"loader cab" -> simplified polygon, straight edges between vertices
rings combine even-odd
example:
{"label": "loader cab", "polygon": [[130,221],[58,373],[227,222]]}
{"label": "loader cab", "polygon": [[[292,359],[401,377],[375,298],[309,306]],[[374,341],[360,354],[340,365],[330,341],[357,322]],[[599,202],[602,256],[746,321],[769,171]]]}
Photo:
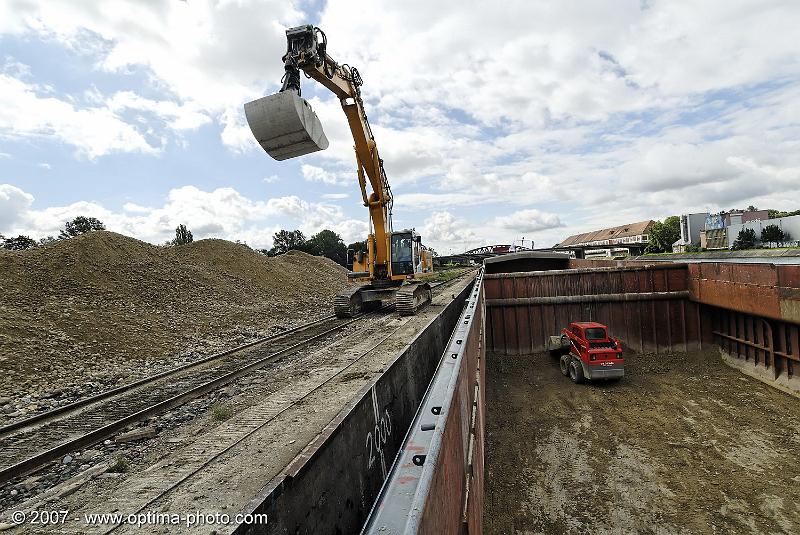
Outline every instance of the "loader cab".
{"label": "loader cab", "polygon": [[406,230],[407,231],[396,232],[391,234],[391,273],[393,277],[412,275],[421,271],[421,237],[415,234],[415,232]]}

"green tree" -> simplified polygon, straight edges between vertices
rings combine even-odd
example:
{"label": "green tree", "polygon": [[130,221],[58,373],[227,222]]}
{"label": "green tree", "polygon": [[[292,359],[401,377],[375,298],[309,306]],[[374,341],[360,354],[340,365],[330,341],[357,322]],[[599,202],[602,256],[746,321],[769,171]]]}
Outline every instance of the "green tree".
{"label": "green tree", "polygon": [[680,237],[680,216],[669,216],[663,222],[655,221],[648,231],[648,245],[645,252],[652,253],[670,252],[672,249],[672,244],[676,242]]}
{"label": "green tree", "polygon": [[732,249],[737,250],[750,249],[755,247],[756,241],[756,234],[754,229],[748,228],[742,228],[739,232],[737,237],[733,244]]}
{"label": "green tree", "polygon": [[290,250],[306,250],[306,238],[300,230],[289,231],[287,230],[280,230],[273,235],[273,247],[266,253],[270,256],[275,256],[286,253]]}
{"label": "green tree", "polygon": [[37,242],[29,237],[22,235],[16,236],[18,237],[4,239],[3,246],[4,249],[13,250],[23,250],[36,247],[37,246]]}
{"label": "green tree", "polygon": [[88,232],[100,230],[105,230],[105,225],[99,220],[93,217],[78,216],[71,221],[65,223],[65,227],[59,234],[59,239],[68,239]]}
{"label": "green tree", "polygon": [[367,251],[367,243],[365,239],[364,241],[360,241],[354,242],[346,246],[347,250],[351,249],[355,252],[362,251],[366,253]]}
{"label": "green tree", "polygon": [[765,227],[761,230],[761,242],[770,244],[774,243],[777,245],[782,246],[786,240],[784,232],[781,228],[774,224],[770,224]]}
{"label": "green tree", "polygon": [[758,211],[758,208],[752,205],[749,205],[746,211]]}
{"label": "green tree", "polygon": [[174,240],[172,240],[171,245],[183,245],[188,244],[193,242],[193,235],[184,224],[180,224],[175,230],[176,236]]}
{"label": "green tree", "polygon": [[768,209],[768,215],[769,219],[774,219],[795,216],[800,214],[800,210],[790,211],[781,211],[772,209]]}
{"label": "green tree", "polygon": [[333,231],[326,229],[314,235],[308,239],[306,251],[317,256],[324,256],[338,263],[343,266],[346,266],[347,256],[347,248],[339,235]]}

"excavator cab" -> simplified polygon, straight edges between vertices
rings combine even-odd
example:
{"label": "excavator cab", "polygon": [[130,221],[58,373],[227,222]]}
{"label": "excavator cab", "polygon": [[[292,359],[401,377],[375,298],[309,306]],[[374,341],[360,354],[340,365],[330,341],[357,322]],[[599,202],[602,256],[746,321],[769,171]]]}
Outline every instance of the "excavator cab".
{"label": "excavator cab", "polygon": [[412,230],[406,230],[398,232],[391,233],[391,271],[392,277],[413,275],[417,273],[421,273],[423,270],[421,237]]}

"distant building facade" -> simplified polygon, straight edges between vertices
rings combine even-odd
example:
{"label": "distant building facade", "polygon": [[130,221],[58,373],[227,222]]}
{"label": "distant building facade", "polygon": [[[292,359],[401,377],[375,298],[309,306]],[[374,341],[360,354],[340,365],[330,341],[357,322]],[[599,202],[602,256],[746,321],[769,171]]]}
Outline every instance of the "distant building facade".
{"label": "distant building facade", "polygon": [[593,258],[618,257],[642,254],[649,243],[649,231],[654,223],[653,219],[569,236],[554,248],[574,251],[576,258]]}
{"label": "distant building facade", "polygon": [[754,210],[752,211],[739,211],[723,212],[714,214],[708,213],[689,214],[681,216],[681,239],[673,243],[673,252],[685,252],[688,245],[698,245],[702,250],[731,249],[741,229],[746,228],[754,229],[758,238],[762,229],[769,224],[776,224],[795,237],[800,236],[800,229],[796,225],[800,224],[791,220],[797,217],[800,222],[800,216],[769,220],[768,210]]}
{"label": "distant building facade", "polygon": [[761,232],[764,228],[770,225],[776,225],[786,234],[790,235],[789,242],[797,242],[800,238],[800,216],[790,216],[790,217],[760,220],[760,219],[750,220],[746,222],[731,224],[728,228],[728,240],[727,247],[732,248],[734,243],[742,229],[749,228],[755,231],[756,238],[760,240]]}
{"label": "distant building facade", "polygon": [[725,213],[725,226],[729,227],[740,224],[756,221],[764,221],[769,219],[769,214],[767,210],[757,210],[755,211],[734,211]]}
{"label": "distant building facade", "polygon": [[701,233],[706,229],[710,214],[706,213],[685,214],[680,216],[680,227],[681,237],[672,246],[672,252],[685,252],[689,246],[695,246],[699,248],[701,244]]}
{"label": "distant building facade", "polygon": [[714,214],[708,214],[705,221],[704,228],[700,233],[700,241],[699,245],[701,249],[721,249],[727,247],[726,213],[716,213]]}

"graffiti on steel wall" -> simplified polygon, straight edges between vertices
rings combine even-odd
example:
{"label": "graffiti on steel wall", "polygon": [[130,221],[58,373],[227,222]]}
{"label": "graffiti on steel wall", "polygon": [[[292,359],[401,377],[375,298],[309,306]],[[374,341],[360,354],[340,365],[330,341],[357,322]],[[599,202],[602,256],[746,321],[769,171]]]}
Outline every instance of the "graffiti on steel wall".
{"label": "graffiti on steel wall", "polygon": [[384,454],[384,448],[387,443],[392,431],[392,427],[391,414],[388,408],[381,412],[378,406],[376,391],[374,385],[371,391],[375,420],[373,429],[367,432],[365,445],[367,452],[367,470],[371,469],[375,465],[376,461],[380,462],[383,477],[385,478],[387,474],[386,460]]}

